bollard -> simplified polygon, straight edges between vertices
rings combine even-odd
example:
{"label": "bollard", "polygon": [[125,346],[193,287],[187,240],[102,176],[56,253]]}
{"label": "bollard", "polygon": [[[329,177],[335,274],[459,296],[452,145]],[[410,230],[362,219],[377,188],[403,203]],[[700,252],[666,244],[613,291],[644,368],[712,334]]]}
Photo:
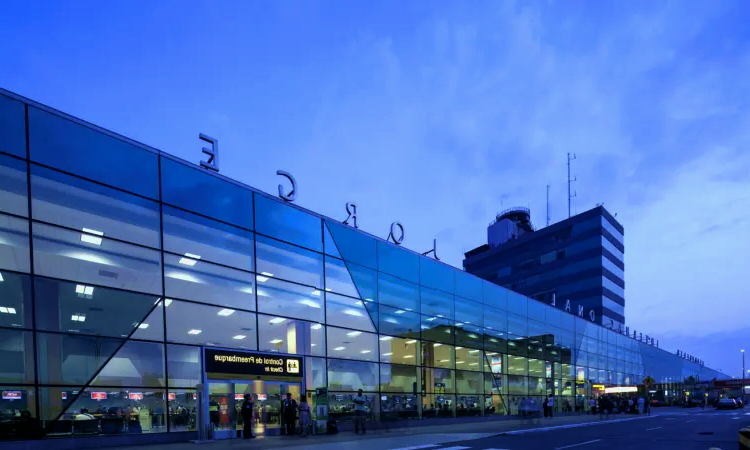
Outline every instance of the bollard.
{"label": "bollard", "polygon": [[750,450],[750,427],[749,427],[739,430],[739,450]]}

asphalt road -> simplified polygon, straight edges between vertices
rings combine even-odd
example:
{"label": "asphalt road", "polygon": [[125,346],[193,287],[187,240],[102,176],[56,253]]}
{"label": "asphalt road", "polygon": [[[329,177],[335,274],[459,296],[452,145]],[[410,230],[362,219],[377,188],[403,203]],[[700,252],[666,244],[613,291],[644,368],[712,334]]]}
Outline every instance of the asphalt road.
{"label": "asphalt road", "polygon": [[738,430],[750,425],[750,408],[732,411],[724,411],[692,409],[661,414],[656,408],[652,417],[625,416],[611,416],[612,419],[632,419],[618,422],[593,425],[556,427],[554,419],[549,420],[541,419],[547,425],[545,429],[515,432],[481,439],[407,448],[427,450],[560,450],[564,449],[583,450],[644,450],[648,449],[671,450],[706,450],[714,447],[724,450],[738,448]]}

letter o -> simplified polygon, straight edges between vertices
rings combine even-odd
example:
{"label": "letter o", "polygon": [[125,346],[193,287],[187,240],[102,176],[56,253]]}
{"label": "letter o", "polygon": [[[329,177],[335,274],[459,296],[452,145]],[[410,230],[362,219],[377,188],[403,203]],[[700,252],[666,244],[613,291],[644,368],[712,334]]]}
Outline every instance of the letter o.
{"label": "letter o", "polygon": [[590,310],[589,314],[590,318],[591,321],[594,322],[596,318],[596,316],[594,310]]}

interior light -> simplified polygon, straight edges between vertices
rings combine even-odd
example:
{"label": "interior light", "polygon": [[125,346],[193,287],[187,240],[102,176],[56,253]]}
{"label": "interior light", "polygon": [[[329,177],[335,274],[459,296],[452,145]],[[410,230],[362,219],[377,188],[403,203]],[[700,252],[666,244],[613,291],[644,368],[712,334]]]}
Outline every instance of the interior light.
{"label": "interior light", "polygon": [[442,318],[444,316],[440,314],[437,315],[438,318]]}
{"label": "interior light", "polygon": [[2,277],[2,273],[0,273],[0,282],[3,282],[4,280],[3,275]]}
{"label": "interior light", "polygon": [[197,335],[201,333],[202,331],[203,330],[195,329],[190,329],[192,330],[188,331],[188,334],[193,335]]}
{"label": "interior light", "polygon": [[221,316],[228,316],[232,315],[235,311],[236,310],[230,309],[221,309],[217,314]]}
{"label": "interior light", "polygon": [[256,275],[256,278],[258,282],[266,282],[271,277],[273,277],[273,274],[268,272],[261,272],[261,275]]}
{"label": "interior light", "polygon": [[282,343],[284,341],[280,339],[273,339],[273,340],[269,342],[274,345]]}
{"label": "interior light", "polygon": [[76,293],[81,296],[92,296],[94,291],[94,287],[90,286],[82,285],[78,284],[80,285],[76,285]]}
{"label": "interior light", "polygon": [[105,234],[103,232],[91,229],[86,228],[82,228],[83,233],[80,238],[81,242],[89,243],[95,245],[100,246],[102,242],[101,236]]}
{"label": "interior light", "polygon": [[384,320],[384,321],[390,323],[396,324],[400,323],[394,318],[389,317],[385,319]]}
{"label": "interior light", "polygon": [[381,341],[389,341],[393,339],[393,337],[389,336],[383,336],[378,339]]}
{"label": "interior light", "polygon": [[342,312],[345,314],[358,317],[362,317],[363,316],[361,312],[355,310],[349,309],[347,309]]}
{"label": "interior light", "polygon": [[308,299],[305,299],[298,301],[298,303],[312,308],[320,309],[321,305],[317,302]]}
{"label": "interior light", "polygon": [[367,354],[372,352],[369,350],[363,350],[359,353],[363,354]]}
{"label": "interior light", "polygon": [[279,324],[284,322],[288,319],[278,317],[271,319],[269,322],[272,324]]}
{"label": "interior light", "polygon": [[431,322],[437,319],[433,317],[429,317],[431,318],[427,318],[426,321]]}
{"label": "interior light", "polygon": [[398,310],[393,313],[395,314],[399,314],[399,315],[404,313],[406,311],[400,310]]}
{"label": "interior light", "polygon": [[330,288],[325,288],[325,291],[330,292],[333,290]]}
{"label": "interior light", "polygon": [[439,361],[441,363],[446,363],[450,361],[448,359],[444,359]]}
{"label": "interior light", "polygon": [[253,294],[253,286],[251,285],[252,286],[248,286],[237,289],[241,292],[249,294]]}
{"label": "interior light", "polygon": [[486,356],[493,356],[498,354],[495,352],[491,352],[486,354],[488,355]]}
{"label": "interior light", "polygon": [[450,329],[446,329],[445,332],[446,334],[450,334],[451,332],[451,330]]}
{"label": "interior light", "polygon": [[388,353],[383,353],[382,356],[390,356],[394,353],[390,352],[386,352]]}
{"label": "interior light", "polygon": [[442,346],[442,344],[440,343],[434,343],[433,346],[434,348]]}
{"label": "interior light", "polygon": [[12,307],[8,307],[0,306],[0,313],[9,314],[16,314],[16,309]]}
{"label": "interior light", "polygon": [[402,358],[406,359],[410,358],[414,358],[414,356],[412,355],[406,355]]}
{"label": "interior light", "polygon": [[420,328],[423,330],[429,329],[429,326],[422,324]]}
{"label": "interior light", "polygon": [[456,349],[454,350],[460,350],[464,348],[460,346],[459,346],[454,348]]}
{"label": "interior light", "polygon": [[489,340],[490,342],[497,343],[498,341],[498,340],[494,338],[490,338]]}
{"label": "interior light", "polygon": [[138,328],[143,329],[145,329],[149,327],[149,324],[145,323],[143,323],[139,325]]}
{"label": "interior light", "polygon": [[237,335],[233,337],[233,339],[238,340],[242,340],[246,338],[246,336],[244,335]]}
{"label": "interior light", "polygon": [[463,361],[456,361],[456,364],[462,364],[465,362]]}
{"label": "interior light", "polygon": [[322,325],[320,324],[316,324],[311,326],[311,329],[316,330],[318,330],[322,328]]}
{"label": "interior light", "polygon": [[76,313],[78,314],[72,314],[71,319],[72,321],[85,322],[86,318],[85,314]]}
{"label": "interior light", "polygon": [[362,333],[359,331],[353,331],[348,333],[347,332],[347,336],[354,337],[358,336]]}
{"label": "interior light", "polygon": [[337,347],[332,350],[336,351],[340,351],[345,350],[345,347]]}
{"label": "interior light", "polygon": [[320,291],[316,289],[311,292],[311,295],[316,296],[320,296],[321,294],[321,292]]}
{"label": "interior light", "polygon": [[479,352],[481,351],[479,350],[470,350],[469,353],[474,354],[478,353]]}
{"label": "interior light", "polygon": [[471,366],[475,366],[479,364],[475,362],[473,363],[468,364]]}
{"label": "interior light", "polygon": [[171,299],[165,299],[165,303],[164,301],[165,307],[167,307],[171,304],[173,300]]}
{"label": "interior light", "polygon": [[185,253],[183,258],[182,256],[178,262],[181,264],[189,266],[194,266],[197,262],[197,261],[201,259],[201,257],[202,256],[189,253]]}
{"label": "interior light", "polygon": [[405,342],[407,343],[405,344],[414,344],[418,341],[414,340],[410,340]]}

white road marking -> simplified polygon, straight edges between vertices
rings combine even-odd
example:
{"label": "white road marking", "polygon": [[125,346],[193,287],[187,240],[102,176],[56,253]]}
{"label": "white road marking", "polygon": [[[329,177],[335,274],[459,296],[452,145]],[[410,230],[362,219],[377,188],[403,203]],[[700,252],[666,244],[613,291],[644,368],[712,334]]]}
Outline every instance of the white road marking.
{"label": "white road marking", "polygon": [[666,418],[666,420],[676,420],[676,418]]}
{"label": "white road marking", "polygon": [[601,439],[595,439],[597,440],[593,440],[584,442],[556,448],[555,450],[560,450],[575,447],[589,444],[594,443],[601,441]]}
{"label": "white road marking", "polygon": [[636,417],[625,419],[606,420],[576,424],[554,426],[548,427],[519,430],[506,432],[498,434],[503,436],[524,434],[549,431],[563,429],[584,427],[610,424],[638,420],[650,419],[660,417],[655,415],[653,416],[648,416]]}
{"label": "white road marking", "polygon": [[394,450],[414,450],[431,448],[438,447],[438,445],[430,444],[426,445],[423,445],[407,447],[400,448],[396,449],[391,449]]}
{"label": "white road marking", "polygon": [[695,421],[693,420],[689,420],[691,421],[687,421],[684,423],[690,423]]}
{"label": "white road marking", "polygon": [[443,450],[463,450],[468,449],[471,447],[459,446],[454,446],[456,447],[451,447],[440,449]]}
{"label": "white road marking", "polygon": [[654,428],[646,429],[646,431],[650,431],[660,429],[663,427],[656,427]]}
{"label": "white road marking", "polygon": [[738,420],[742,419],[742,417],[732,417],[732,420]]}

